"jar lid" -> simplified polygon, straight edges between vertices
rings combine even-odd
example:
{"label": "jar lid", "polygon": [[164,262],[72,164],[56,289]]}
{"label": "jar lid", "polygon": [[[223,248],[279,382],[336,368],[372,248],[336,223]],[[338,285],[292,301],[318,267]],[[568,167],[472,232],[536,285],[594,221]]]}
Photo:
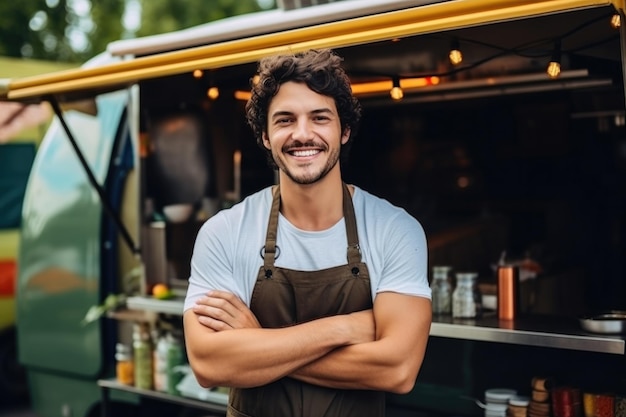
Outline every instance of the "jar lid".
{"label": "jar lid", "polygon": [[529,397],[525,396],[513,395],[515,396],[510,397],[509,400],[509,404],[515,406],[524,407],[528,406],[530,401]]}
{"label": "jar lid", "polygon": [[478,277],[478,273],[474,272],[459,272],[455,274],[455,277],[458,279],[475,279]]}
{"label": "jar lid", "polygon": [[512,389],[502,388],[493,388],[485,390],[485,398],[487,402],[507,403],[510,398],[517,395],[517,391]]}

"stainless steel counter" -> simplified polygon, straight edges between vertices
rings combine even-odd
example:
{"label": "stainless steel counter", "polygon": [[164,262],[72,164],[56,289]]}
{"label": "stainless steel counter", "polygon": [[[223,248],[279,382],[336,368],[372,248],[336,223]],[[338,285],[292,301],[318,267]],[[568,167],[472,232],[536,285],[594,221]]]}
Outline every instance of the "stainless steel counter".
{"label": "stainless steel counter", "polygon": [[493,312],[479,319],[453,319],[449,317],[434,317],[430,332],[431,336],[470,340],[523,345],[606,353],[624,355],[625,351],[625,336],[595,334],[584,332],[580,327],[577,318],[546,316],[534,316],[522,317],[513,321],[499,320]]}
{"label": "stainless steel counter", "polygon": [[[430,332],[430,336],[469,340],[522,345],[605,353],[625,355],[626,337],[621,336],[593,334],[585,332],[581,329],[576,318],[545,316],[531,316],[509,321],[498,320],[495,313],[490,313],[479,319],[453,319],[449,317],[434,317]],[[130,297],[127,302],[127,309],[149,311],[166,314],[182,315],[183,307],[183,299],[179,297],[171,300],[158,300],[151,297]]]}
{"label": "stainless steel counter", "polygon": [[212,412],[212,414],[207,414],[207,417],[221,416],[225,416],[227,407],[228,394],[214,393],[215,400],[201,400],[149,390],[142,389],[127,385],[121,384],[113,379],[100,379],[98,384],[102,391],[103,406],[101,412],[101,417],[109,417],[110,395],[111,390],[123,391],[135,394],[144,397],[151,398],[156,400],[178,404],[184,406]]}

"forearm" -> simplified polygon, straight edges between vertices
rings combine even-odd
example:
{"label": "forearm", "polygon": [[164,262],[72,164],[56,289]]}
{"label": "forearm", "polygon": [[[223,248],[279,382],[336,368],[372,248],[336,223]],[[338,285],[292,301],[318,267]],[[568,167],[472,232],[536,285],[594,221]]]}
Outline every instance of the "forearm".
{"label": "forearm", "polygon": [[376,340],[365,343],[338,348],[318,359],[305,365],[289,375],[297,379],[314,384],[333,388],[350,389],[366,389],[379,390],[397,393],[406,393],[412,389],[423,360],[429,333],[431,318],[431,308],[429,300],[417,297],[404,296],[390,293],[379,294],[374,307],[374,314],[376,318]]}
{"label": "forearm", "polygon": [[407,391],[407,386],[412,385],[411,377],[413,369],[421,367],[421,356],[419,346],[410,358],[402,359],[394,355],[387,355],[386,341],[376,341],[374,342],[338,348],[318,359],[303,366],[289,375],[293,378],[316,385],[340,389],[366,389],[401,393]]}
{"label": "forearm", "polygon": [[184,318],[188,354],[191,366],[200,384],[206,386],[252,387],[268,383],[291,373],[305,365],[323,356],[335,348],[353,343],[349,322],[349,316],[334,316],[294,326],[277,329],[248,328],[216,332],[201,325],[192,311],[187,311]]}

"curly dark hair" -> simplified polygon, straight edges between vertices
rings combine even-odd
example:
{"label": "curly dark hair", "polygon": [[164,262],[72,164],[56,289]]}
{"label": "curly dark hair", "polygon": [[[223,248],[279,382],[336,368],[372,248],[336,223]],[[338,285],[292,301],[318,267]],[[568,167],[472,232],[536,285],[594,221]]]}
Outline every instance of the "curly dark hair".
{"label": "curly dark hair", "polygon": [[247,122],[252,129],[257,143],[267,153],[268,163],[277,170],[270,151],[263,144],[263,133],[267,132],[268,114],[269,104],[283,83],[290,81],[305,83],[311,90],[334,99],[340,120],[342,132],[350,128],[350,136],[346,144],[342,145],[340,154],[343,163],[347,157],[349,147],[358,130],[361,114],[361,106],[357,99],[353,96],[349,79],[341,65],[343,59],[330,49],[321,49],[301,52],[290,55],[280,55],[263,58],[259,61],[257,73],[259,79],[257,83],[252,86],[252,95],[245,107]]}

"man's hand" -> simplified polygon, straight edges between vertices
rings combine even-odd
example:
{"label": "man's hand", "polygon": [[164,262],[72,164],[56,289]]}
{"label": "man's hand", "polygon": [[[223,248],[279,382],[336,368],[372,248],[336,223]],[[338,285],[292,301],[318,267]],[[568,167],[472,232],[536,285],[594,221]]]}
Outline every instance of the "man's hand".
{"label": "man's hand", "polygon": [[206,296],[199,299],[193,309],[200,323],[205,326],[219,332],[225,330],[248,328],[259,328],[261,327],[256,317],[244,302],[237,296],[229,292],[212,290]]}

